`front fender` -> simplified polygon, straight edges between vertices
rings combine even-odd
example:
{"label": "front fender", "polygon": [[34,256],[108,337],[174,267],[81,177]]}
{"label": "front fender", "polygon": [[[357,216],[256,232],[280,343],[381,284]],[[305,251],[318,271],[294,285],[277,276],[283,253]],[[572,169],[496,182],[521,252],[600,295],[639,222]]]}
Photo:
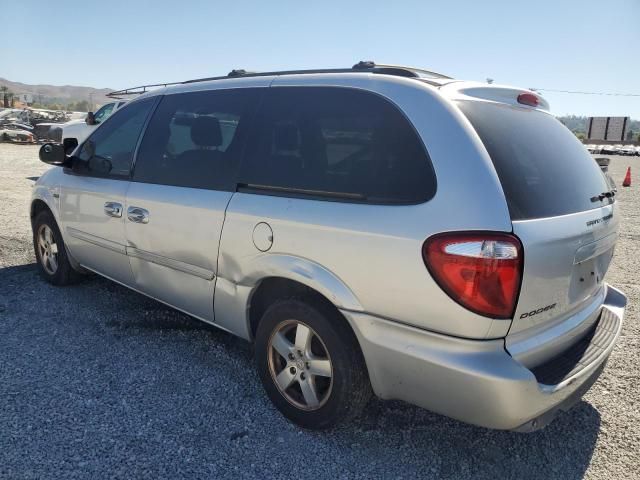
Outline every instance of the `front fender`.
{"label": "front fender", "polygon": [[36,202],[40,201],[44,203],[53,214],[62,232],[60,220],[60,179],[59,177],[62,173],[62,167],[54,167],[43,174],[36,182],[33,187],[31,198],[29,214],[33,219]]}
{"label": "front fender", "polygon": [[61,181],[60,176],[63,175],[62,167],[54,167],[42,175],[36,182],[33,188],[29,210],[31,221],[33,221],[37,204],[39,202],[43,202],[52,213],[62,236],[69,261],[76,270],[81,270],[80,266],[69,249],[65,230],[61,221],[60,208]]}

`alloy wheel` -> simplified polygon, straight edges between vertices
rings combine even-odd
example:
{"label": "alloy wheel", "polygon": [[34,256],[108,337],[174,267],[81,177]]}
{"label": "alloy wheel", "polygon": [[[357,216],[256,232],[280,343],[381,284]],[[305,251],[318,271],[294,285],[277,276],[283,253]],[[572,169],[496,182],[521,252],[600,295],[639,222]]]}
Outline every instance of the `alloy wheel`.
{"label": "alloy wheel", "polygon": [[51,228],[48,225],[44,224],[39,227],[38,232],[37,239],[40,262],[44,270],[50,275],[55,275],[58,268],[58,248],[54,234]]}
{"label": "alloy wheel", "polygon": [[274,330],[269,340],[268,351],[268,363],[271,376],[279,391],[289,403],[303,410],[316,410],[320,408],[326,403],[330,396],[333,383],[333,369],[330,356],[324,343],[318,334],[306,324],[296,320],[287,320],[280,323]]}

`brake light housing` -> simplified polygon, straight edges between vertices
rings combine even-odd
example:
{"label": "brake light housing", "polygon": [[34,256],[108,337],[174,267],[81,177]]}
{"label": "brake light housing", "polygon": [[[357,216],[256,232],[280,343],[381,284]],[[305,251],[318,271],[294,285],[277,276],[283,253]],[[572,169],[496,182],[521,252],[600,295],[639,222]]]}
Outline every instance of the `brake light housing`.
{"label": "brake light housing", "polygon": [[424,262],[431,275],[438,284],[454,301],[477,314],[493,318],[506,319],[513,317],[521,285],[523,269],[523,251],[521,243],[518,238],[511,234],[491,232],[453,232],[434,235],[424,242],[422,252]]}
{"label": "brake light housing", "polygon": [[530,93],[525,92],[518,95],[517,99],[518,103],[523,104],[529,106],[536,107],[540,104],[540,100],[536,94]]}

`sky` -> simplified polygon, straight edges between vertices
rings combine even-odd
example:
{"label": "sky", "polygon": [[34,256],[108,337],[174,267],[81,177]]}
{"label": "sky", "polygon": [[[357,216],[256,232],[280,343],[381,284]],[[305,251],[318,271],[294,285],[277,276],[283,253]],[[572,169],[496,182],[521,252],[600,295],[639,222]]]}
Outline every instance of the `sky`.
{"label": "sky", "polygon": [[76,85],[119,89],[138,85],[223,75],[235,68],[257,71],[312,68],[349,67],[360,60],[418,66],[462,79],[484,81],[490,77],[497,83],[544,89],[634,94],[630,96],[579,95],[542,91],[555,114],[629,116],[640,120],[640,0],[541,0],[533,1],[481,0],[336,1],[148,0],[39,0],[0,0],[0,77],[31,84]]}

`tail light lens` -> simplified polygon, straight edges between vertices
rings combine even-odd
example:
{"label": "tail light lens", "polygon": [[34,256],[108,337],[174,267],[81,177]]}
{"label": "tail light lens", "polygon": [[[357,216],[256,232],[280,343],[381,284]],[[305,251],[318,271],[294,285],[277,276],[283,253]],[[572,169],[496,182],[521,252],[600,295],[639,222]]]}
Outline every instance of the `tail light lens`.
{"label": "tail light lens", "polygon": [[534,107],[538,106],[540,102],[539,98],[534,94],[530,93],[522,93],[517,97],[517,101],[522,104]]}
{"label": "tail light lens", "polygon": [[454,300],[466,308],[481,315],[496,318],[512,318],[521,284],[523,257],[521,243],[515,236],[507,234],[469,232],[471,233],[452,233],[440,234],[427,239],[423,246],[423,259],[430,273],[443,290]]}

